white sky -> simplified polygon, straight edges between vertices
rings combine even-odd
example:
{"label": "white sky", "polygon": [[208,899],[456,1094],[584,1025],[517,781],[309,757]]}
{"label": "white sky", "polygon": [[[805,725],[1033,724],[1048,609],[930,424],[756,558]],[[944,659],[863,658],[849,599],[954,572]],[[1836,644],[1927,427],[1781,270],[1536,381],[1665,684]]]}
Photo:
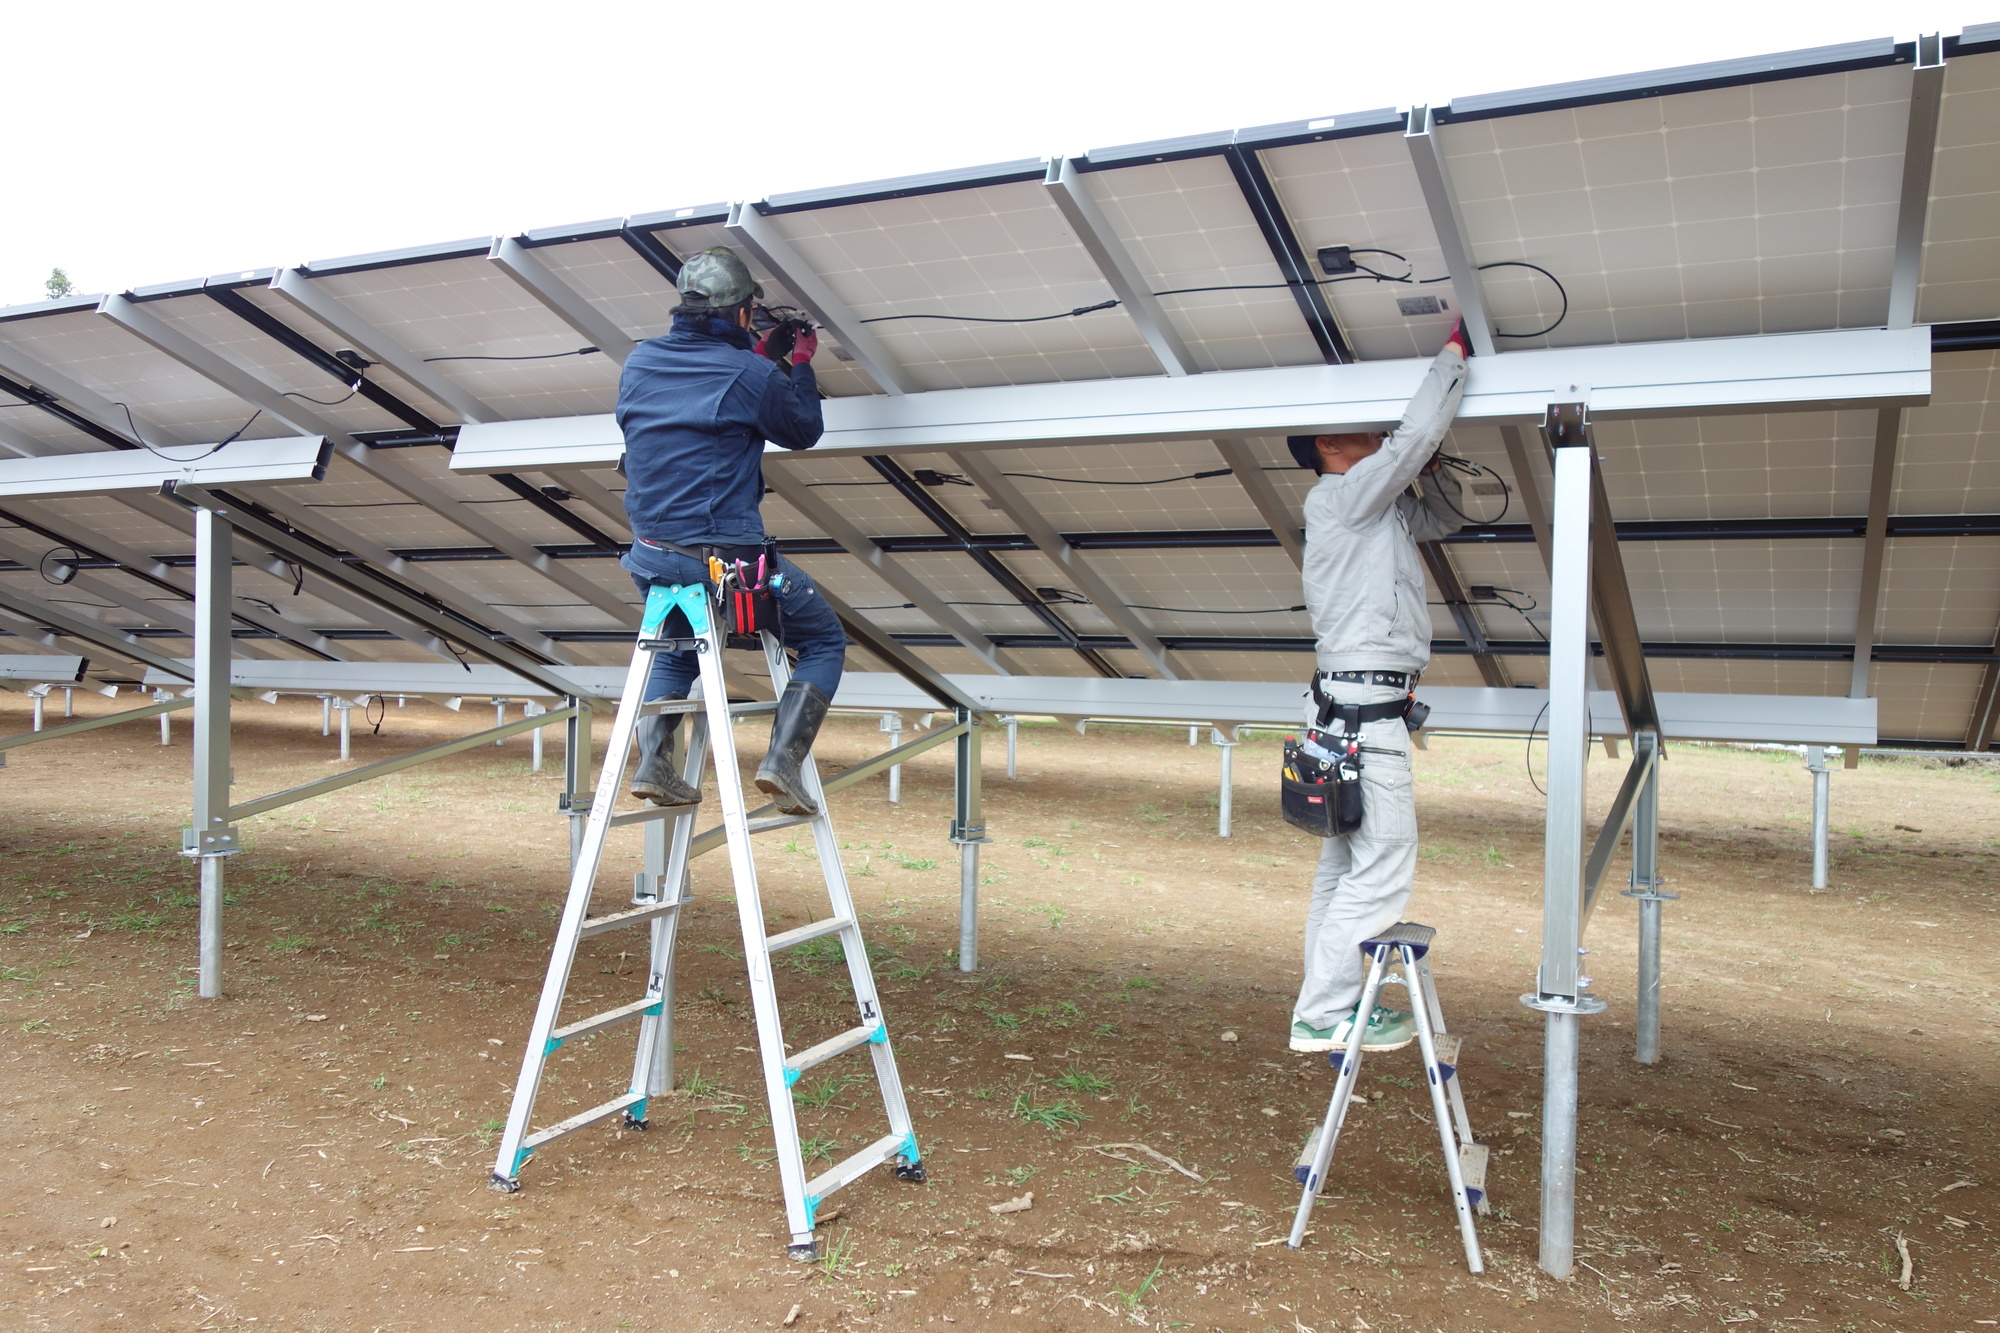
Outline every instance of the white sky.
{"label": "white sky", "polygon": [[1878,37],[1960,29],[2000,18],[2000,0],[1881,3],[1564,3],[1559,0],[1389,0],[1385,3],[1002,3],[752,0],[734,5],[486,3],[89,3],[12,5],[0,67],[0,107],[14,132],[7,205],[0,209],[0,305],[36,300],[55,265],[90,293],[231,271],[1151,139]]}

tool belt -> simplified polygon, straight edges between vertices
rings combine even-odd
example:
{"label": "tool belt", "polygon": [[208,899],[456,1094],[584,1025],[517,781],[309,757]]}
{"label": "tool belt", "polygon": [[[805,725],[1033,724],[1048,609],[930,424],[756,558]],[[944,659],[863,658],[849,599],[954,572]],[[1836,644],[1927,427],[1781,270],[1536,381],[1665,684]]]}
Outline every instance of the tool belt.
{"label": "tool belt", "polygon": [[[1281,779],[1281,813],[1288,823],[1320,838],[1346,836],[1360,829],[1365,812],[1361,780],[1362,757],[1361,730],[1365,723],[1400,717],[1412,733],[1421,727],[1430,710],[1407,693],[1402,699],[1364,705],[1339,703],[1323,691],[1318,675],[1312,681],[1312,696],[1318,708],[1316,723],[1300,738],[1288,738],[1284,746]],[[1401,673],[1358,673],[1376,676]],[[1334,673],[1337,679],[1349,673]]]}
{"label": "tool belt", "polygon": [[693,547],[656,539],[642,539],[650,546],[705,562],[712,592],[722,616],[730,647],[759,647],[759,632],[781,633],[781,608],[778,595],[785,578],[779,566],[777,541],[770,539],[759,545],[713,545]]}

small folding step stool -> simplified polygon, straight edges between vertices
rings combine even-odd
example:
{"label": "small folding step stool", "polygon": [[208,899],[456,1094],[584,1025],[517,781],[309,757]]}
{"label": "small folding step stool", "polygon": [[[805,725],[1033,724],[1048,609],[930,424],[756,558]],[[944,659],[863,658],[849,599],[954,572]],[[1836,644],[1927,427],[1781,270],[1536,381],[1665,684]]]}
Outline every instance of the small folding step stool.
{"label": "small folding step stool", "polygon": [[[1472,1213],[1486,1213],[1485,1186],[1488,1149],[1474,1140],[1456,1072],[1463,1038],[1447,1033],[1427,957],[1436,930],[1416,923],[1398,923],[1360,945],[1370,961],[1348,1047],[1328,1056],[1339,1075],[1325,1120],[1311,1135],[1293,1170],[1303,1190],[1287,1245],[1294,1250],[1300,1248],[1318,1194],[1324,1186],[1362,1061],[1366,1022],[1385,984],[1403,984],[1407,990],[1470,1272],[1484,1272]],[[1400,962],[1402,977],[1389,976],[1388,967]]]}
{"label": "small folding step stool", "polygon": [[[567,898],[492,1177],[495,1189],[518,1191],[521,1168],[536,1150],[561,1137],[618,1114],[625,1128],[644,1129],[649,1099],[663,1094],[671,1083],[673,958],[680,909],[689,901],[687,872],[699,807],[650,807],[614,814],[639,718],[649,712],[690,714],[683,777],[698,788],[711,747],[735,892],[793,1259],[816,1258],[815,1217],[822,1200],[876,1166],[893,1161],[898,1178],[921,1183],[925,1174],[820,780],[809,755],[800,771],[818,815],[783,816],[772,805],[746,812],[732,724],[737,716],[774,712],[773,702],[730,705],[723,675],[724,634],[707,585],[650,588],[639,636],[573,866]],[[864,1046],[870,1050],[890,1132],[810,1180],[806,1179],[791,1089],[806,1070]],[[796,1054],[787,1055],[770,958],[779,951],[828,936],[841,941],[860,1023]],[[549,1057],[565,1043],[636,1017],[641,1021],[630,1088],[616,1097],[530,1133],[534,1105]],[[750,840],[753,834],[810,824],[833,916],[767,936]],[[651,927],[651,958],[646,991],[638,1000],[558,1026],[569,974],[582,939],[640,923]],[[664,874],[639,874],[629,910],[589,917],[590,897],[612,827],[659,821],[672,823]],[[648,705],[642,703],[655,655],[689,649],[699,654],[699,698]],[[790,671],[776,633],[759,635],[774,687],[782,696]],[[661,638],[671,615],[684,621],[691,637]]]}

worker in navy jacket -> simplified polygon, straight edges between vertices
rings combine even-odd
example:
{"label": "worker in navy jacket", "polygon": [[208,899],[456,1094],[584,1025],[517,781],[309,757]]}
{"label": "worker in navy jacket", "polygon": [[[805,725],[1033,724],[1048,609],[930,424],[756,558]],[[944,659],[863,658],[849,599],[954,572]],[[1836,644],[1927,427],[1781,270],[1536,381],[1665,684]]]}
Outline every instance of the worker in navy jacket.
{"label": "worker in navy jacket", "polygon": [[[792,450],[810,449],[822,435],[820,398],[811,360],[818,338],[807,328],[786,351],[751,337],[752,301],[763,294],[740,258],[719,246],[688,258],[677,279],[680,299],[669,334],[640,343],[624,364],[616,412],[625,441],[626,509],[635,541],[622,562],[643,593],[652,585],[686,585],[706,581],[708,555],[755,562],[764,551],[762,455],[767,441]],[[798,658],[775,715],[770,747],[754,781],[786,813],[811,814],[816,809],[800,785],[800,770],[843,674],[846,639],[840,623],[803,570],[779,557],[782,641]],[[675,772],[667,754],[678,716],[650,715],[638,724],[640,759],[631,790],[639,797],[666,806],[695,804],[701,793]],[[696,653],[687,652],[656,657],[646,696],[649,701],[684,698],[698,674]]]}

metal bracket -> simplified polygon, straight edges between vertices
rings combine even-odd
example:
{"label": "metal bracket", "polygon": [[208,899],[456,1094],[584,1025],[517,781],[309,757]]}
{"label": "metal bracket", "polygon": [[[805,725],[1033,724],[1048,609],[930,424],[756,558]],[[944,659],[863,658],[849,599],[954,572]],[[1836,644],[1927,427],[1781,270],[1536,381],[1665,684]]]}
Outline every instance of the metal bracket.
{"label": "metal bracket", "polygon": [[1574,997],[1529,993],[1521,996],[1520,1001],[1525,1007],[1545,1013],[1566,1014],[1582,1017],[1602,1013],[1608,1006],[1605,1001],[1595,996],[1583,994]]}
{"label": "metal bracket", "polygon": [[190,857],[219,856],[231,855],[243,850],[238,841],[237,830],[232,826],[225,826],[204,832],[191,828],[182,829],[182,855]]}

